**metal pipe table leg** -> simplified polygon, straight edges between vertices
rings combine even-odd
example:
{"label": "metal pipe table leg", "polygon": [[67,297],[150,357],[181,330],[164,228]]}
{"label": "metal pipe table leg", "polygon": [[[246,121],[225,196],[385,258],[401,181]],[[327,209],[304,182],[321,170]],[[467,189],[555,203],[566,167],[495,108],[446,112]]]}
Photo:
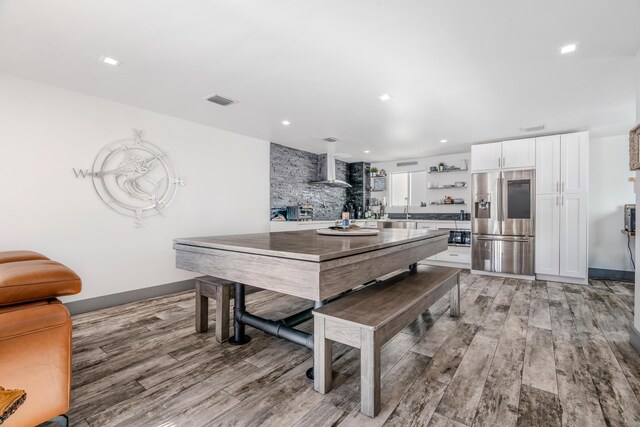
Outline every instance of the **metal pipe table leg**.
{"label": "metal pipe table leg", "polygon": [[249,342],[251,338],[247,335],[245,335],[245,325],[239,320],[245,311],[245,288],[243,284],[239,283],[234,283],[234,337],[229,339],[229,343],[233,345],[243,345]]}

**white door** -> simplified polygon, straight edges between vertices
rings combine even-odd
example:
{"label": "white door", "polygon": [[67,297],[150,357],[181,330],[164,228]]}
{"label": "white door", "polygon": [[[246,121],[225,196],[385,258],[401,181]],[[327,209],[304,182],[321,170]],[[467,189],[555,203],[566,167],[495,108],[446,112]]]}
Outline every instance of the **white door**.
{"label": "white door", "polygon": [[522,168],[534,168],[536,165],[536,138],[529,138],[527,139],[523,139],[507,141],[502,142],[502,159],[501,166],[503,169]]}
{"label": "white door", "polygon": [[561,191],[565,193],[586,193],[588,190],[588,169],[589,165],[588,152],[588,133],[584,132],[561,135]]}
{"label": "white door", "polygon": [[560,166],[561,144],[559,135],[536,138],[536,194],[555,194],[560,192]]}
{"label": "white door", "polygon": [[494,143],[474,145],[471,148],[471,163],[472,171],[481,171],[496,170],[501,167],[502,155],[501,144],[499,141],[498,143]]}
{"label": "white door", "polygon": [[558,275],[560,270],[560,194],[548,194],[546,195],[538,195],[536,203],[536,225],[535,248],[535,271],[537,274]]}
{"label": "white door", "polygon": [[588,244],[587,239],[587,194],[569,194],[565,193],[560,195],[561,202],[560,219],[560,275],[565,276],[579,278],[587,278],[587,248]]}

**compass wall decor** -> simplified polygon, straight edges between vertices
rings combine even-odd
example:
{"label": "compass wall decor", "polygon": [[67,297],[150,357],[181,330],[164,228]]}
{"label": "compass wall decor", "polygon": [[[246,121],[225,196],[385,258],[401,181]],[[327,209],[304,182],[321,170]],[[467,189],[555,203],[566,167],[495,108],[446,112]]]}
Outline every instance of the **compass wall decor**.
{"label": "compass wall decor", "polygon": [[145,139],[141,130],[133,129],[133,138],[122,139],[108,144],[97,154],[91,171],[73,169],[76,178],[82,178],[91,177],[95,191],[103,202],[116,212],[134,218],[135,225],[140,226],[143,218],[162,213],[169,206],[176,196],[179,187],[184,185],[184,179],[176,176],[174,169],[166,152]]}

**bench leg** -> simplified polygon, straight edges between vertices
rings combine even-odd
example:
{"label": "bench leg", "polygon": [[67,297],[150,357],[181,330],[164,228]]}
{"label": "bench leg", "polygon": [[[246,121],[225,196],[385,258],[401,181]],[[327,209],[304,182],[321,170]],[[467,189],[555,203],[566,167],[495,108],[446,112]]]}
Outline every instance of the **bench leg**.
{"label": "bench leg", "polygon": [[450,315],[454,317],[460,317],[460,275],[458,274],[456,278],[456,284],[450,291]]}
{"label": "bench leg", "polygon": [[202,295],[201,283],[196,283],[196,305],[195,326],[197,333],[204,333],[208,331],[208,297]]}
{"label": "bench leg", "polygon": [[324,394],[328,392],[332,389],[332,341],[325,338],[325,318],[318,316],[314,316],[314,389],[318,392]]}
{"label": "bench leg", "polygon": [[364,329],[361,332],[361,412],[366,415],[374,418],[380,412],[380,395],[381,391],[380,380],[381,371],[380,362],[380,344],[379,339],[375,331]]}
{"label": "bench leg", "polygon": [[216,340],[221,343],[227,341],[229,337],[230,316],[229,312],[230,308],[230,286],[218,286],[216,289]]}

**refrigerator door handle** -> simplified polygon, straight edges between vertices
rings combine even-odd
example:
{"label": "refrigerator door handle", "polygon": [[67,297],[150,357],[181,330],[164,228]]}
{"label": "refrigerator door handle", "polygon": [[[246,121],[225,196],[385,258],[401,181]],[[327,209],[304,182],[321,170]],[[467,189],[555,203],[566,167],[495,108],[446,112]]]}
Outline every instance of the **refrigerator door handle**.
{"label": "refrigerator door handle", "polygon": [[476,238],[477,240],[488,241],[503,241],[514,242],[527,243],[531,241],[531,239],[526,237],[512,236],[489,236],[477,235]]}
{"label": "refrigerator door handle", "polygon": [[[502,185],[502,174],[500,173],[497,183],[497,220],[502,223],[503,219],[502,212],[503,214],[502,206],[503,202]],[[502,226],[500,223],[500,232],[502,232]]]}

